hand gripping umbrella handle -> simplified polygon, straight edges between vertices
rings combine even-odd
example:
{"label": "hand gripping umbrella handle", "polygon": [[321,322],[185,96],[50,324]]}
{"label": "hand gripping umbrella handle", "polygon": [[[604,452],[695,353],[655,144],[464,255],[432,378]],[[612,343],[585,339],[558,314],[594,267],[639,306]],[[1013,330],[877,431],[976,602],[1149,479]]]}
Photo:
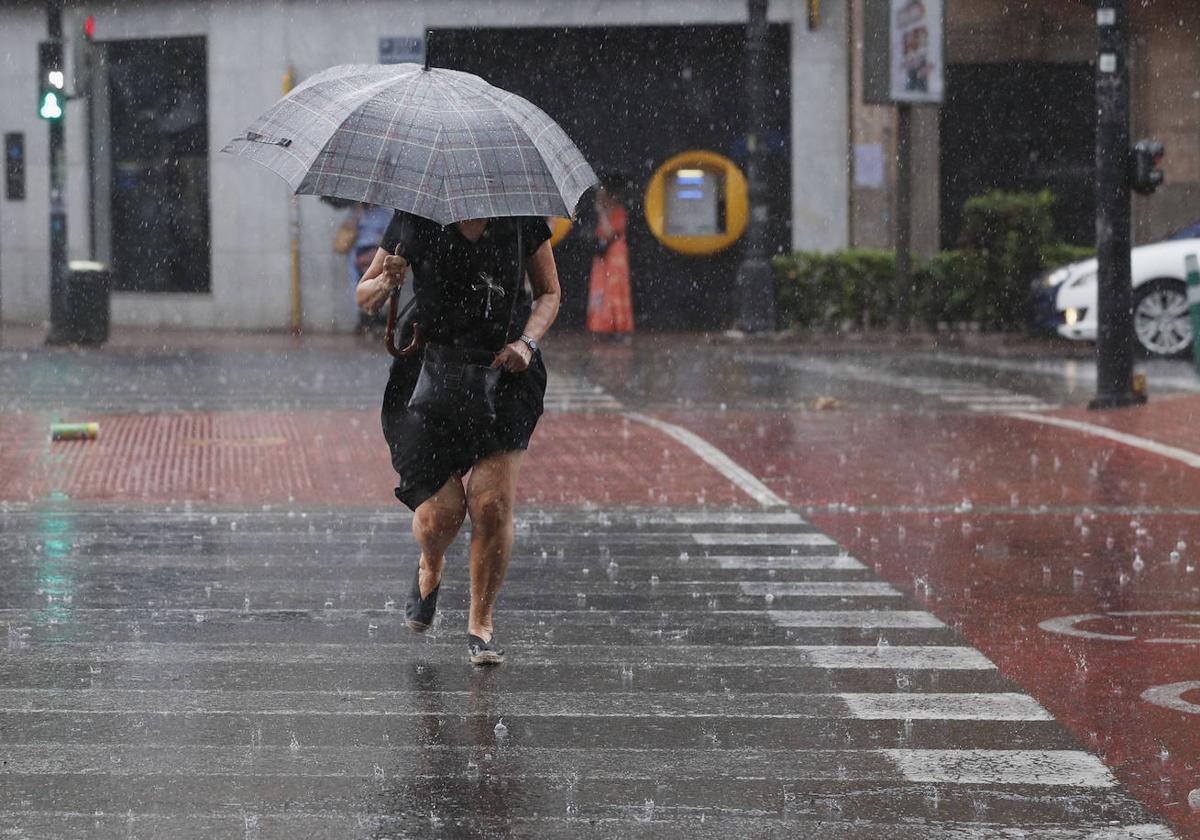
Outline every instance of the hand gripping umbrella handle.
{"label": "hand gripping umbrella handle", "polygon": [[[420,324],[414,324],[413,337],[408,346],[403,349],[396,348],[394,339],[398,314],[399,289],[394,289],[389,293],[387,323],[384,337],[385,345],[390,355],[397,358],[401,358],[413,355],[419,351],[423,345],[423,332]],[[405,312],[414,303],[415,299],[406,307]]]}

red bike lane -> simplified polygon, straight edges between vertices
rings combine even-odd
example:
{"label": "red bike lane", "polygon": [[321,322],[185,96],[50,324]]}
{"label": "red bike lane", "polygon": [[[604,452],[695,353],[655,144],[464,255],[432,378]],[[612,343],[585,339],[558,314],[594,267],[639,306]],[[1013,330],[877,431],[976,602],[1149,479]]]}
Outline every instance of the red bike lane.
{"label": "red bike lane", "polygon": [[[1093,749],[1142,801],[1168,819],[1183,837],[1200,838],[1200,505],[1200,469],[1089,434],[1008,417],[955,414],[862,414],[845,411],[805,411],[788,415],[723,412],[678,414],[669,418],[703,435],[760,478],[886,579],[927,604],[930,611],[955,628]],[[1176,405],[1157,409],[1161,419],[1135,414],[1097,416],[1066,410],[1061,415],[1145,434],[1160,430],[1165,441],[1180,447],[1190,439]]]}

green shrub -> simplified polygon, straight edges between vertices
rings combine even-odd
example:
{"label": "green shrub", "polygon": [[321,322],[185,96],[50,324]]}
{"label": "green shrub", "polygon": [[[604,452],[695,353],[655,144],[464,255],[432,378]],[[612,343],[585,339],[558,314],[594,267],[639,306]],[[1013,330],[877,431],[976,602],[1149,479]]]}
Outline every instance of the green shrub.
{"label": "green shrub", "polygon": [[[1093,256],[1094,251],[1053,241],[1053,196],[1048,190],[1037,193],[992,192],[967,201],[960,249],[938,253],[926,263],[915,267],[908,315],[926,326],[976,324],[990,330],[1018,330],[1025,324],[1030,283],[1042,270]],[[779,327],[787,328],[839,329],[845,325],[860,329],[884,325],[895,315],[899,300],[894,253],[888,251],[850,250],[831,253],[801,252],[775,258]]]}
{"label": "green shrub", "polygon": [[990,294],[987,288],[988,278],[985,258],[976,252],[964,250],[939,252],[914,274],[913,318],[933,329],[942,323],[951,325],[988,322],[992,316]]}
{"label": "green shrub", "polygon": [[981,255],[987,280],[976,286],[980,296],[975,302],[976,319],[987,329],[1016,329],[1025,323],[1029,283],[1043,268],[1043,250],[1054,241],[1053,208],[1056,200],[1048,189],[1035,193],[1010,193],[995,191],[968,199],[964,209],[964,222],[959,244],[961,249]]}
{"label": "green shrub", "polygon": [[1096,257],[1096,251],[1094,247],[1085,247],[1072,245],[1065,243],[1052,243],[1043,247],[1041,254],[1042,260],[1042,270],[1057,268],[1073,263]]}
{"label": "green shrub", "polygon": [[786,328],[839,328],[847,324],[859,329],[879,326],[891,316],[896,307],[895,256],[891,251],[848,250],[834,253],[800,252],[775,258],[774,264],[778,285],[777,303],[779,325]]}

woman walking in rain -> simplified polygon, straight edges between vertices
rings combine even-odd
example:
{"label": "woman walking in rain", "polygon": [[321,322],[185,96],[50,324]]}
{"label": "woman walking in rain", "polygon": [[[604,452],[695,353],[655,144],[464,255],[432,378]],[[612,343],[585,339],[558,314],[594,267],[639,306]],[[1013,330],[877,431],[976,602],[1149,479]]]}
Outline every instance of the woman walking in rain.
{"label": "woman walking in rain", "polygon": [[[432,67],[428,51],[425,65],[338,65],[306,79],[259,117],[224,149],[262,164],[286,179],[292,190],[397,209],[356,290],[356,304],[371,313],[389,301],[388,351],[395,356],[384,398],[382,426],[400,482],[395,495],[414,511],[413,531],[421,554],[406,608],[408,627],[421,633],[433,623],[446,551],[468,515],[472,519],[468,651],[472,664],[499,664],[504,656],[494,637],[494,609],[513,547],[512,515],[521,459],[542,412],[547,375],[537,345],[559,312],[560,292],[546,217],[570,217],[584,192],[596,184],[596,175],[561,127],[530,102],[468,73]],[[414,278],[414,316],[400,331],[405,350],[395,348],[393,329],[398,290],[410,268]]]}
{"label": "woman walking in rain", "polygon": [[[395,495],[414,512],[412,530],[421,554],[406,608],[407,626],[423,633],[433,622],[446,553],[468,515],[471,521],[468,655],[473,664],[499,664],[505,655],[494,638],[494,610],[513,546],[513,509],[521,460],[542,411],[547,375],[538,344],[557,316],[561,293],[547,225],[541,216],[474,219],[443,225],[398,210],[387,228],[374,259],[357,286],[357,302],[366,312],[377,312],[412,268],[416,311],[401,331],[400,342],[409,346],[393,363],[383,405],[383,429],[400,482]],[[452,348],[501,372],[495,394],[494,419],[472,420],[458,415],[434,416],[410,405],[422,374],[422,355],[428,356],[431,348]]]}
{"label": "woman walking in rain", "polygon": [[625,238],[627,223],[627,211],[610,189],[603,188],[597,191],[595,202],[597,217],[596,239],[597,245],[590,276],[587,318],[587,328],[591,333],[630,335],[634,330],[627,244]]}

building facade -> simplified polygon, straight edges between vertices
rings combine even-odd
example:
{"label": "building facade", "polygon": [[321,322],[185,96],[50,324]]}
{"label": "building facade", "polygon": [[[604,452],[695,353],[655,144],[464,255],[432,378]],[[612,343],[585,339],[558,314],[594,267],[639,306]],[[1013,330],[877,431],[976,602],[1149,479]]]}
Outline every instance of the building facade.
{"label": "building facade", "polygon": [[[100,260],[114,268],[113,319],[119,324],[285,330],[292,320],[294,251],[304,329],[346,331],[357,322],[345,260],[332,252],[333,233],[346,214],[312,197],[293,198],[274,175],[218,151],[294,82],[333,64],[396,60],[428,29],[435,29],[434,63],[475,72],[538,103],[565,126],[603,177],[618,185],[630,210],[634,300],[640,326],[662,329],[716,328],[731,322],[739,248],[701,259],[669,252],[649,234],[642,211],[642,192],[658,164],[686,149],[705,149],[744,162],[742,79],[745,3],[726,0],[353,0],[131,0],[98,8],[67,2],[66,32],[74,36],[87,10],[95,13],[100,60],[90,97],[68,103],[66,122],[69,258]],[[946,101],[940,108],[919,107],[915,117],[913,243],[922,255],[955,244],[963,201],[987,189],[1054,189],[1062,237],[1086,245],[1093,235],[1094,14],[1082,0],[948,0],[946,24]],[[774,249],[890,248],[895,241],[895,108],[863,104],[864,3],[872,0],[772,0],[768,49],[770,233]],[[1193,0],[1134,4],[1134,136],[1154,136],[1167,144],[1166,185],[1154,197],[1135,199],[1135,239],[1147,242],[1200,218],[1200,14]],[[35,113],[37,46],[47,33],[44,3],[14,1],[0,7],[0,133],[23,148],[24,194],[0,190],[0,320],[29,323],[44,321],[49,313],[47,128]],[[576,230],[558,245],[565,296],[563,326],[582,324],[591,251],[587,197]]]}
{"label": "building facade", "polygon": [[[946,0],[946,95],[943,107],[915,109],[913,247],[926,254],[955,244],[965,199],[990,189],[1051,189],[1058,199],[1056,219],[1061,237],[1080,245],[1092,244],[1095,234],[1094,155],[1096,19],[1094,9],[1080,0]],[[1134,238],[1137,243],[1154,241],[1181,227],[1200,221],[1200,7],[1192,0],[1156,0],[1152,3],[1131,3],[1132,48],[1130,65],[1133,136],[1159,139],[1166,145],[1165,184],[1153,197],[1134,197]],[[852,147],[882,147],[887,165],[882,179],[851,175],[851,241],[862,247],[891,248],[894,240],[896,109],[862,104],[865,5],[872,0],[851,0],[850,25],[853,41],[853,80]]]}
{"label": "building facade", "polygon": [[[244,161],[218,151],[279,96],[289,71],[297,81],[332,64],[371,62],[434,29],[434,63],[474,71],[538,103],[565,126],[599,171],[620,180],[636,221],[644,185],[657,164],[688,148],[706,148],[736,159],[745,155],[740,119],[745,5],[724,0],[569,0],[549,4],[536,0],[328,0],[172,2],[129,1],[96,9],[95,39],[104,55],[89,100],[69,102],[66,120],[69,257],[110,263],[114,271],[114,323],[265,329],[288,327],[291,312],[293,243],[298,247],[304,328],[317,331],[350,329],[356,321],[344,258],[332,254],[332,235],[345,214],[309,196],[293,200],[280,179]],[[849,128],[847,8],[829,2],[821,26],[808,26],[808,0],[776,0],[770,6],[771,176],[772,232],[775,248],[835,248],[849,244],[847,139]],[[47,128],[35,113],[37,44],[46,34],[45,4],[17,2],[0,9],[0,133],[23,135],[28,189],[20,201],[0,196],[0,317],[11,322],[42,322],[49,313]],[[630,232],[636,302],[648,327],[717,327],[726,319],[737,253],[697,262],[661,251],[642,225]],[[572,235],[561,244],[567,321],[580,320],[590,254],[586,237]],[[77,33],[87,5],[67,2],[66,32]]]}

